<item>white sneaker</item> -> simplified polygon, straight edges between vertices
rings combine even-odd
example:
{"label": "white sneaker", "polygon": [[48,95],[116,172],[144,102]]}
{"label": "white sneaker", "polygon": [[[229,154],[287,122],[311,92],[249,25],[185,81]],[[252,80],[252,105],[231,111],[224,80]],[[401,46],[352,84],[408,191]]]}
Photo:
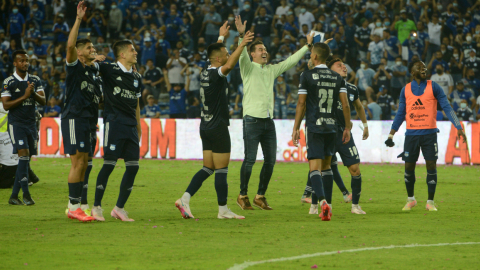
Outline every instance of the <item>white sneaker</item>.
{"label": "white sneaker", "polygon": [[318,215],[318,204],[312,204],[309,211],[309,214],[313,214]]}
{"label": "white sneaker", "polygon": [[120,219],[123,221],[129,222],[133,222],[134,220],[128,217],[128,212],[125,211],[124,208],[118,208],[116,205],[113,210],[111,212],[111,216],[115,218],[116,219]]}
{"label": "white sneaker", "polygon": [[356,204],[358,205],[352,204],[351,213],[356,214],[366,214],[366,212],[361,209],[360,205]]}
{"label": "white sneaker", "polygon": [[189,219],[189,218],[193,219],[194,218],[193,214],[192,214],[188,203],[185,203],[180,197],[175,203],[175,205],[180,212],[183,218],[185,219]]}
{"label": "white sneaker", "polygon": [[243,216],[238,215],[234,213],[229,209],[228,210],[223,212],[219,211],[218,215],[218,219],[245,219],[245,217]]}
{"label": "white sneaker", "polygon": [[105,221],[105,219],[103,215],[103,211],[105,211],[100,207],[102,206],[94,206],[92,210],[91,211],[91,216],[96,220],[101,221]]}

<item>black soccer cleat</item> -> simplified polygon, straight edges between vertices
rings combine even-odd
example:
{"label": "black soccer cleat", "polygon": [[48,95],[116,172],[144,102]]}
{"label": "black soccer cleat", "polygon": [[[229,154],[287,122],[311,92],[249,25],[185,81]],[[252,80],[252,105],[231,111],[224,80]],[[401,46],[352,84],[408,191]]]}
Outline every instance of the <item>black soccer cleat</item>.
{"label": "black soccer cleat", "polygon": [[39,182],[40,180],[36,174],[29,168],[29,186],[30,186]]}
{"label": "black soccer cleat", "polygon": [[24,195],[23,198],[23,203],[24,201],[25,205],[30,206],[35,204],[34,200],[31,197],[31,195]]}
{"label": "black soccer cleat", "polygon": [[24,205],[24,204],[18,197],[16,198],[11,197],[8,202],[11,205]]}

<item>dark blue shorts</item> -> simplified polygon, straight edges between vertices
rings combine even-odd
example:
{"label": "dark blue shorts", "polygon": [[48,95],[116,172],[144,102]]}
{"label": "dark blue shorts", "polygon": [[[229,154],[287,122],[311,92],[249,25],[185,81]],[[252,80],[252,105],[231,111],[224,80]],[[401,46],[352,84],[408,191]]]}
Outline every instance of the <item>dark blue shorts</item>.
{"label": "dark blue shorts", "polygon": [[17,154],[19,150],[28,149],[30,155],[37,155],[37,142],[38,138],[37,131],[35,124],[29,127],[20,125],[10,124],[8,126],[8,130],[12,144],[13,148],[13,154]]}
{"label": "dark blue shorts", "polygon": [[406,135],[404,145],[404,152],[397,157],[402,157],[402,160],[406,162],[413,163],[417,162],[421,150],[425,160],[438,160],[438,154],[437,133],[431,133],[433,134],[421,135]]}
{"label": "dark blue shorts", "polygon": [[[104,152],[104,158],[107,160],[122,158],[126,161],[139,161],[139,150],[140,152],[138,134],[136,126],[131,126],[111,121],[113,122],[105,122],[104,127],[104,142],[103,146]],[[149,136],[146,133],[145,136]]]}
{"label": "dark blue shorts", "polygon": [[214,153],[231,153],[231,140],[229,132],[228,126],[224,124],[219,124],[218,126],[212,129],[204,130],[200,129],[200,135],[202,142],[203,151],[211,151]]}
{"label": "dark blue shorts", "polygon": [[307,159],[309,160],[320,159],[324,159],[328,156],[333,156],[335,152],[335,147],[336,133],[316,133],[308,132],[308,128],[306,129]]}
{"label": "dark blue shorts", "polygon": [[93,157],[95,153],[95,149],[97,145],[97,131],[95,130],[91,130],[90,139],[90,146],[89,157]]}
{"label": "dark blue shorts", "polygon": [[89,118],[61,118],[61,127],[64,149],[65,154],[73,155],[79,152],[85,153],[89,153],[91,149],[91,131],[89,122]]}
{"label": "dark blue shorts", "polygon": [[[344,166],[349,166],[360,163],[359,153],[358,152],[352,135],[351,133],[351,138],[349,142],[347,144],[343,144],[342,139],[343,133],[338,133],[336,139],[336,145],[335,149],[336,153],[339,153],[342,160]],[[337,161],[336,155],[335,154],[332,158],[332,164],[336,163]]]}

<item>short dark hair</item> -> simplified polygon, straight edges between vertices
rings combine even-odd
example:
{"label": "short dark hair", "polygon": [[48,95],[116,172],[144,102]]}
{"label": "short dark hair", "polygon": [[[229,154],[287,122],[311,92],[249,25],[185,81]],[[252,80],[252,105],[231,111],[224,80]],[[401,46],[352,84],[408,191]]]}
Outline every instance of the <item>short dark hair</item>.
{"label": "short dark hair", "polygon": [[126,39],[118,41],[113,44],[113,49],[115,58],[118,59],[120,55],[120,54],[127,46],[132,45],[133,45],[132,41]]}
{"label": "short dark hair", "polygon": [[257,40],[258,41],[254,41],[249,47],[249,53],[251,53],[255,51],[256,45],[263,45],[265,44],[261,41]]}
{"label": "short dark hair", "polygon": [[418,60],[413,60],[409,65],[408,69],[409,73],[412,73],[412,68],[413,70],[414,65],[422,61]]}
{"label": "short dark hair", "polygon": [[90,39],[84,38],[82,39],[78,39],[76,42],[76,47],[77,49],[82,47],[84,46],[88,43],[92,43]]}
{"label": "short dark hair", "polygon": [[323,62],[330,56],[331,52],[330,48],[327,44],[323,43],[315,43],[312,50],[316,51],[315,52],[319,57],[321,62]]}
{"label": "short dark hair", "polygon": [[25,55],[28,53],[26,51],[22,49],[23,50],[17,50],[13,52],[12,57],[13,62],[15,62],[17,54],[18,55],[26,54]]}
{"label": "short dark hair", "polygon": [[223,43],[214,43],[210,45],[209,45],[207,49],[207,54],[209,59],[212,58],[215,53],[220,52],[222,48],[226,48],[226,45]]}
{"label": "short dark hair", "polygon": [[340,62],[344,63],[343,62],[340,58],[334,58],[329,61],[327,61],[327,66],[330,70],[331,68],[336,62]]}
{"label": "short dark hair", "polygon": [[153,59],[150,58],[146,60],[146,63],[150,61],[153,63],[154,62]]}

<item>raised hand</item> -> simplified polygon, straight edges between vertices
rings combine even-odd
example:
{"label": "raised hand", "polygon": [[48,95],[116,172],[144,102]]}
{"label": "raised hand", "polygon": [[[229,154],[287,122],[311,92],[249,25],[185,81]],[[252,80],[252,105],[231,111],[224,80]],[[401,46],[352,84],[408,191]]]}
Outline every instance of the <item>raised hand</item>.
{"label": "raised hand", "polygon": [[219,35],[222,36],[226,37],[228,33],[228,31],[230,27],[229,25],[228,27],[228,21],[226,21],[219,30]]}
{"label": "raised hand", "polygon": [[96,55],[95,58],[94,62],[101,62],[105,61],[106,57],[107,56],[101,55]]}
{"label": "raised hand", "polygon": [[249,31],[244,35],[244,37],[242,41],[241,46],[247,46],[247,44],[253,41],[254,37],[254,33],[253,33]]}
{"label": "raised hand", "polygon": [[307,42],[308,44],[312,44],[313,45],[314,32],[312,31],[308,34],[307,35]]}
{"label": "raised hand", "polygon": [[82,19],[84,16],[86,12],[87,8],[87,6],[86,6],[84,1],[80,1],[77,7],[77,17],[80,19]]}
{"label": "raised hand", "polygon": [[245,32],[246,25],[247,21],[246,21],[242,24],[241,16],[239,15],[235,17],[235,24],[240,35],[244,34]]}
{"label": "raised hand", "polygon": [[323,42],[326,44],[327,44],[333,40],[333,38],[331,38],[329,39]]}

